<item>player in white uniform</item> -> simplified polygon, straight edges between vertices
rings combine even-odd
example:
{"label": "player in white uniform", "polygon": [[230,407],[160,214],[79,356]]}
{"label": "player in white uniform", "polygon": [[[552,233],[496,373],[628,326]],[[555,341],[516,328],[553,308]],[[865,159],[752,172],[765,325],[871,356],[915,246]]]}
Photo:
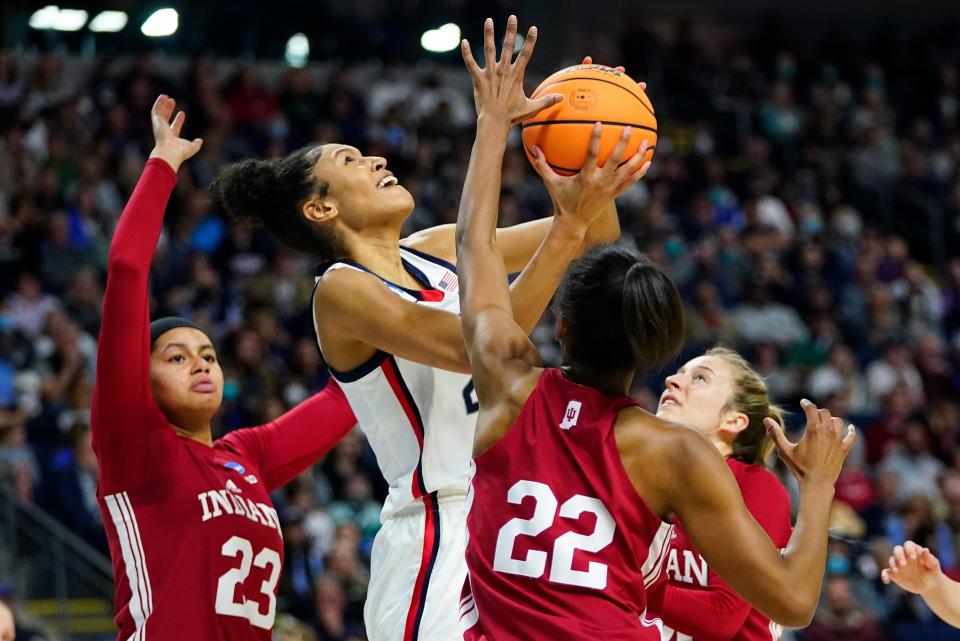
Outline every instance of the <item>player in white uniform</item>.
{"label": "player in white uniform", "polygon": [[[349,145],[327,144],[303,149],[279,160],[241,162],[226,168],[210,188],[232,215],[262,223],[285,243],[323,260],[314,294],[314,320],[318,341],[328,366],[346,394],[390,487],[382,515],[383,526],[374,543],[365,620],[370,641],[450,641],[459,637],[458,596],[465,577],[466,494],[477,405],[468,373],[470,369],[460,325],[453,224],[432,228],[401,240],[401,230],[414,207],[413,198],[387,170],[384,158],[365,156]],[[497,243],[509,272],[523,271],[511,287],[514,316],[521,328],[533,330],[568,265],[555,256],[568,256],[571,211],[584,200],[583,187],[577,180],[553,177],[545,182],[555,205],[555,216],[497,231]],[[515,93],[513,119],[521,121],[562,98],[554,93],[531,101],[522,94],[523,71],[537,37],[531,31],[516,62],[487,60],[503,66],[507,86]],[[615,204],[608,200],[595,206],[604,209],[582,245],[584,249],[620,236]],[[512,50],[517,20],[510,18],[506,38]],[[487,21],[484,39],[493,45],[493,24]]]}

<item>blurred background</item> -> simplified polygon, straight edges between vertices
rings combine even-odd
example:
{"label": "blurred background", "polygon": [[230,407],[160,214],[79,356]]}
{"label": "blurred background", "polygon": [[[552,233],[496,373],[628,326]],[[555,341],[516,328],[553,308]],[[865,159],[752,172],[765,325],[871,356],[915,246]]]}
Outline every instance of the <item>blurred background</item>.
{"label": "blurred background", "polygon": [[[76,2],[63,6],[7,0],[0,9],[0,598],[15,606],[22,639],[112,639],[112,577],[95,497],[96,463],[90,446],[89,411],[107,251],[116,222],[152,145],[148,109],[160,91],[175,97],[188,116],[185,135],[204,137],[203,151],[182,169],[152,271],[153,313],[186,315],[214,330],[227,379],[219,432],[268,421],[320,389],[327,381],[308,314],[313,265],[260,232],[237,226],[210,205],[205,189],[222,165],[239,158],[280,156],[311,141],[340,141],[383,157],[417,201],[408,231],[454,221],[473,135],[473,104],[456,47],[461,35],[479,43],[483,18],[518,13],[521,26],[537,23],[542,33],[528,76],[530,89],[551,72],[589,55],[646,82],[661,126],[655,161],[647,178],[619,199],[624,241],[647,252],[670,272],[686,298],[690,356],[719,342],[738,348],[765,376],[775,398],[789,409],[805,396],[858,424],[862,438],[838,485],[821,607],[812,627],[788,634],[805,641],[955,639],[916,598],[878,580],[891,545],[910,538],[930,547],[955,579],[960,531],[960,38],[956,1],[779,1],[776,14],[761,0],[716,5],[694,0],[636,2],[553,0],[510,2],[334,0],[327,2]],[[275,495],[286,547],[276,639],[361,640],[369,555],[384,490],[372,453],[357,430],[319,464]],[[514,139],[503,166],[502,225],[550,215],[549,198]],[[637,382],[634,397],[651,409],[662,388],[662,374]],[[534,335],[548,363],[558,363],[549,313]]]}

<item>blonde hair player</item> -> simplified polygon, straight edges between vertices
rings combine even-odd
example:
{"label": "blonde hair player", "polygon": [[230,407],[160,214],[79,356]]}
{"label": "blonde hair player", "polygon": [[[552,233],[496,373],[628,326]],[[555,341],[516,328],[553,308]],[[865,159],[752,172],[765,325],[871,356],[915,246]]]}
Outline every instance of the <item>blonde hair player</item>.
{"label": "blonde hair player", "polygon": [[[785,548],[791,536],[791,508],[788,495],[779,480],[765,468],[765,461],[775,446],[765,426],[766,419],[782,425],[782,410],[771,402],[764,381],[742,356],[728,348],[716,347],[686,363],[667,379],[656,414],[659,418],[694,427],[710,440],[724,458],[737,483],[747,508],[777,547]],[[667,581],[651,592],[648,612],[659,616],[664,623],[662,641],[690,639],[697,641],[776,641],[782,635],[782,628],[748,603],[712,570],[696,549],[680,523],[675,520],[676,536],[672,541],[665,565]]]}

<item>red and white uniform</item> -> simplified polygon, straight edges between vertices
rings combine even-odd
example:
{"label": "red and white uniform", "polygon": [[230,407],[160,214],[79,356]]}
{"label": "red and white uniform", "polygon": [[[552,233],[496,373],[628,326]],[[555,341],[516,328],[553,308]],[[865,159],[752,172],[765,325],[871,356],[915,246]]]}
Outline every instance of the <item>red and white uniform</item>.
{"label": "red and white uniform", "polygon": [[460,613],[465,641],[550,640],[660,641],[659,621],[646,618],[647,588],[659,577],[665,561],[673,526],[660,520],[637,494],[622,465],[613,430],[618,411],[635,403],[629,397],[613,397],[567,380],[559,369],[546,369],[509,432],[487,451],[476,457],[468,522],[467,562],[470,576],[461,601]]}
{"label": "red and white uniform", "polygon": [[342,392],[334,384],[270,424],[233,432],[209,446],[178,436],[157,405],[151,393],[149,317],[147,285],[150,263],[161,229],[163,212],[177,177],[166,162],[153,158],[148,164],[120,220],[110,251],[91,423],[100,472],[98,496],[114,568],[116,620],[120,639],[141,641],[152,640],[268,641],[271,637],[283,548],[279,521],[267,494],[295,476],[325,453],[356,423]]}
{"label": "red and white uniform", "polygon": [[[698,553],[678,522],[665,567],[666,582],[651,593],[650,611],[664,621],[662,641],[779,641],[783,629],[760,612],[754,609],[715,573]],[[727,462],[740,488],[746,506],[777,547],[782,549],[787,546],[792,532],[789,497],[779,480],[770,472],[760,466],[748,464],[728,457]]]}
{"label": "red and white uniform", "polygon": [[[389,490],[381,515],[383,526],[377,533],[371,553],[371,576],[364,613],[367,634],[371,641],[447,641],[459,635],[456,595],[466,576],[465,552],[466,497],[478,405],[470,376],[432,367],[380,351],[367,362],[348,372],[330,370],[344,392],[373,451]],[[419,290],[405,288],[378,276],[390,292],[406,301],[459,316],[459,293],[455,265],[403,246],[399,251],[405,269],[427,288]],[[316,280],[339,268],[370,272],[358,263],[343,261],[322,266]],[[422,331],[411,326],[409,332]]]}

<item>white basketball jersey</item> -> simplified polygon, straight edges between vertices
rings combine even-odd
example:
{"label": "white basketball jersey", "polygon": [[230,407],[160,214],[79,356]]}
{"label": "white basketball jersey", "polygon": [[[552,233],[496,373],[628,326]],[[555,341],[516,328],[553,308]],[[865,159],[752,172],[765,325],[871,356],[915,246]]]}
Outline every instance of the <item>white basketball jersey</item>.
{"label": "white basketball jersey", "polygon": [[[466,493],[478,406],[471,376],[435,368],[378,351],[371,359],[350,371],[342,372],[329,369],[343,390],[375,454],[381,471],[389,486],[389,493],[381,514],[382,522],[400,509],[423,496],[435,492]],[[448,262],[402,246],[400,253],[406,270],[432,289],[410,290],[380,278],[394,294],[409,301],[456,315],[460,313],[458,283],[455,267]],[[321,267],[317,282],[327,273],[336,269],[353,269],[372,273],[361,265],[350,262],[337,262]],[[409,327],[410,332],[422,331],[416,327]]]}

